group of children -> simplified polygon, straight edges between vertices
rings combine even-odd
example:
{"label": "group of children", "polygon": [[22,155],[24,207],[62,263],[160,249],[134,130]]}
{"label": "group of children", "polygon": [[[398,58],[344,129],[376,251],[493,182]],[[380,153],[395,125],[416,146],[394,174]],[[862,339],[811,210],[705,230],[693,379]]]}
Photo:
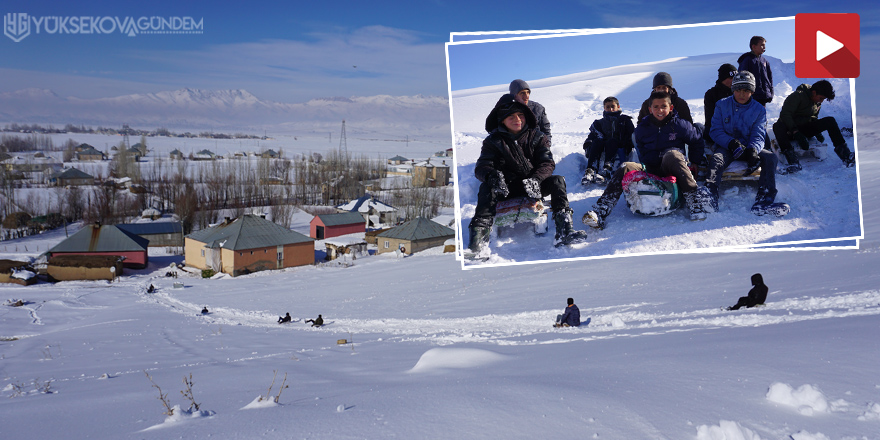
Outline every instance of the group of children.
{"label": "group of children", "polygon": [[[674,177],[692,220],[700,220],[718,209],[719,187],[723,173],[734,160],[746,162],[746,177],[761,169],[756,198],[751,210],[753,214],[783,216],[791,210],[786,203],[775,203],[776,191],[775,177],[778,160],[770,149],[765,105],[773,100],[773,83],[771,65],[762,55],[766,49],[766,39],[756,35],[749,42],[751,50],[738,58],[739,67],[726,63],[719,68],[717,82],[704,96],[706,124],[694,123],[687,102],[678,95],[669,73],[661,72],[654,76],[651,96],[642,104],[637,121],[622,112],[618,98],[608,97],[603,102],[603,117],[593,122],[583,146],[588,163],[581,184],[601,183],[608,185],[595,205],[582,218],[583,223],[594,228],[604,228],[608,216],[622,194],[624,176],[631,171],[642,171],[661,177]],[[531,99],[531,92],[525,80],[517,79],[510,84],[509,94],[502,96],[486,120],[487,136],[475,168],[475,175],[481,182],[475,214],[469,226],[469,251],[476,254],[486,247],[497,202],[517,196],[542,197],[551,194],[557,242],[570,243],[585,239],[586,233],[573,229],[564,178],[552,174],[555,166],[550,149],[550,128],[545,108]],[[828,131],[837,154],[847,167],[854,165],[854,155],[846,145],[834,117],[818,118],[821,102],[835,98],[833,88],[827,80],[821,80],[812,85],[804,84],[785,99],[779,119],[772,128],[788,165],[785,172],[798,172],[801,168],[789,140],[793,139],[806,150],[810,136],[825,141],[820,132]],[[699,168],[708,169],[704,187],[697,184],[695,173]],[[634,149],[639,161],[632,161]]]}

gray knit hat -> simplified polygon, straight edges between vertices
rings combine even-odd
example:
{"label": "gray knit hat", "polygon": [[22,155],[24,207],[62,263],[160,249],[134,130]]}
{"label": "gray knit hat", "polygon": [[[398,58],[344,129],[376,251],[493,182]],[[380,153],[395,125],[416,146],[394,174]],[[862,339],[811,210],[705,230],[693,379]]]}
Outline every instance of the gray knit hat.
{"label": "gray knit hat", "polygon": [[652,88],[656,88],[657,86],[664,85],[670,87],[668,88],[673,88],[672,78],[670,74],[666,72],[660,72],[655,75],[653,80],[653,84]]}
{"label": "gray knit hat", "polygon": [[754,75],[748,71],[739,71],[735,76],[734,74],[733,81],[731,87],[731,91],[736,91],[742,89],[747,89],[754,93],[756,89],[756,83]]}
{"label": "gray knit hat", "polygon": [[516,79],[510,83],[509,87],[509,91],[511,95],[515,96],[522,90],[530,90],[530,88],[526,81],[520,79]]}

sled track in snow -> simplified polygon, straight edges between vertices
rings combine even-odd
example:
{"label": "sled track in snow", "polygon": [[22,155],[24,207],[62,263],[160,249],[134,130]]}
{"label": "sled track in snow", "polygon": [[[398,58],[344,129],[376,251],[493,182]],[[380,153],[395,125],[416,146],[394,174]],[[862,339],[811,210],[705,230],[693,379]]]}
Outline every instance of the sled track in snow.
{"label": "sled track in snow", "polygon": [[[549,310],[458,318],[428,319],[365,319],[335,318],[332,327],[321,329],[295,325],[282,327],[294,331],[319,331],[344,334],[375,335],[371,338],[361,339],[360,343],[379,340],[404,342],[409,341],[430,342],[440,345],[474,342],[502,345],[530,345],[657,335],[678,332],[734,327],[753,327],[794,323],[815,320],[859,316],[880,315],[880,290],[833,294],[822,297],[800,297],[771,302],[764,306],[736,311],[728,311],[717,308],[678,312],[652,311],[661,308],[662,304],[639,303],[596,309],[581,309],[582,319],[589,317],[593,320],[588,327],[555,329],[552,324],[559,310]],[[213,324],[279,328],[275,314],[218,307],[206,316],[199,315],[201,305],[184,302],[167,293],[149,295],[153,300],[179,313],[208,320]]]}

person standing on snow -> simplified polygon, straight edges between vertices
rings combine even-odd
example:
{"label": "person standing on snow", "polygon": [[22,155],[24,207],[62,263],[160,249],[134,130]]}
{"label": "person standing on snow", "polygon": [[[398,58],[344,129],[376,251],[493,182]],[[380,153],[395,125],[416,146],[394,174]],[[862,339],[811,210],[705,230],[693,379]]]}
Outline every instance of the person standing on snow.
{"label": "person standing on snow", "polygon": [[753,36],[750,40],[750,51],[743,54],[737,60],[739,64],[738,71],[748,71],[754,75],[756,83],[756,89],[753,97],[760,105],[764,106],[773,100],[773,81],[771,68],[769,63],[762,55],[766,50],[766,39],[760,36]]}
{"label": "person standing on snow", "polygon": [[574,303],[573,298],[567,298],[567,306],[563,314],[558,315],[554,327],[574,327],[581,325],[579,308]]}
{"label": "person standing on snow", "polygon": [[759,305],[763,305],[766,299],[768,292],[768,288],[764,283],[761,273],[752,274],[751,281],[753,288],[748,293],[747,297],[740,297],[738,301],[734,306],[728,307],[728,310],[737,310],[742,307],[750,308]]}

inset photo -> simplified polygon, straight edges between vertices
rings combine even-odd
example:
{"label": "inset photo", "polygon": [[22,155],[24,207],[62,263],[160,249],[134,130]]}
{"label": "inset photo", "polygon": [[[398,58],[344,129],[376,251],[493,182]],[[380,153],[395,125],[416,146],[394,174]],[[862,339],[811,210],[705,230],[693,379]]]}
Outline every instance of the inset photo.
{"label": "inset photo", "polygon": [[458,244],[464,268],[580,259],[694,252],[809,250],[857,246],[863,235],[855,122],[854,78],[798,78],[795,73],[795,17],[772,19],[653,28],[543,32],[453,36],[446,49],[454,150]]}

